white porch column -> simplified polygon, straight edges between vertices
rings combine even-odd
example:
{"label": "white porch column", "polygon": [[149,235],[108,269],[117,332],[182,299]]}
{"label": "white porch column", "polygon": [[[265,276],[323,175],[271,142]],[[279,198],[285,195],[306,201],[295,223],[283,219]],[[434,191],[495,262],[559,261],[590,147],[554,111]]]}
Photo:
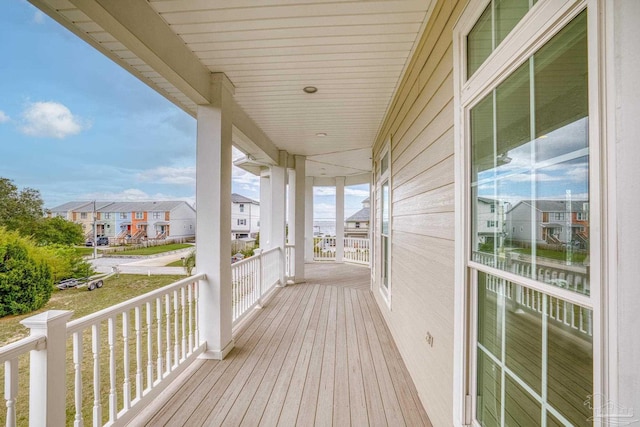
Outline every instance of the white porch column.
{"label": "white porch column", "polygon": [[224,74],[213,74],[212,79],[212,105],[199,105],[197,111],[197,153],[196,164],[197,170],[196,193],[197,202],[196,257],[196,268],[199,273],[206,273],[206,279],[200,281],[198,316],[201,342],[206,342],[206,349],[201,358],[222,359],[233,347],[232,324],[231,269],[230,261],[231,251],[231,186],[232,146],[232,105],[233,86]]}
{"label": "white porch column", "polygon": [[285,273],[285,260],[284,253],[286,237],[285,235],[286,215],[286,164],[287,152],[280,152],[280,166],[270,166],[270,190],[271,210],[270,227],[270,240],[268,249],[278,247],[284,252],[281,258],[280,275],[281,286],[286,286]]}
{"label": "white porch column", "polygon": [[295,181],[294,185],[295,189],[294,206],[294,220],[289,222],[295,224],[294,230],[295,230],[294,238],[295,250],[295,283],[300,283],[305,281],[305,272],[304,268],[305,258],[305,239],[306,203],[305,199],[306,187],[306,156],[295,155]]}
{"label": "white porch column", "polygon": [[296,171],[295,169],[287,169],[287,209],[287,228],[286,243],[289,245],[295,245],[296,225]]}
{"label": "white porch column", "polygon": [[313,235],[314,237],[313,220],[313,177],[306,177],[305,184],[305,256],[305,262],[309,263],[313,262],[314,252]]}
{"label": "white porch column", "polygon": [[265,168],[261,171],[260,184],[260,248],[265,249],[270,248],[271,240],[271,190],[270,169]]}
{"label": "white porch column", "polygon": [[344,258],[344,195],[345,177],[336,177],[336,203],[335,201],[336,209],[336,263],[342,263]]}

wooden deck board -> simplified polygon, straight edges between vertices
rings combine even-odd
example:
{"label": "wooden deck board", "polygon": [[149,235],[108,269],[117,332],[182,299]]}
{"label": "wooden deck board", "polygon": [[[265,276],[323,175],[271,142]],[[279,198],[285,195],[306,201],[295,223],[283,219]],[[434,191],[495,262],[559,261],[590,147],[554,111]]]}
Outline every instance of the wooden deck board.
{"label": "wooden deck board", "polygon": [[227,425],[231,426],[282,425],[355,426],[364,425],[417,426],[430,424],[409,376],[369,289],[369,269],[358,266],[335,264],[307,264],[307,283],[280,288],[271,300],[235,334],[235,349],[222,361],[198,360],[195,365],[178,379],[183,383],[158,398],[146,416],[133,421],[131,425]]}

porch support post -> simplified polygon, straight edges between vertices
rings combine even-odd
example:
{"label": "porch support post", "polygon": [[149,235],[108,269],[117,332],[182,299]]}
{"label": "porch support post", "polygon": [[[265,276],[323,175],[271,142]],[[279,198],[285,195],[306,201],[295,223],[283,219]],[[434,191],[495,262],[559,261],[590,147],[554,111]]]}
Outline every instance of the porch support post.
{"label": "porch support post", "polygon": [[345,177],[336,177],[336,232],[336,263],[342,263],[344,259],[344,195]]}
{"label": "porch support post", "polygon": [[223,73],[212,75],[211,93],[212,103],[208,105],[199,105],[197,109],[197,152],[196,165],[197,169],[196,194],[197,201],[196,238],[196,268],[199,273],[206,273],[206,278],[201,280],[199,285],[198,318],[201,343],[206,343],[206,351],[199,357],[211,359],[223,359],[233,347],[232,324],[231,267],[230,263],[231,249],[231,191],[233,86]]}
{"label": "porch support post", "polygon": [[270,248],[271,240],[271,191],[270,168],[265,168],[261,171],[260,182],[260,248],[265,249]]}
{"label": "porch support post", "polygon": [[310,263],[314,261],[314,244],[313,213],[313,177],[306,177],[305,182],[305,254],[305,262]]}
{"label": "porch support post", "polygon": [[285,248],[286,206],[286,173],[287,153],[284,151],[280,151],[280,166],[270,166],[270,189],[271,211],[271,223],[269,248],[279,247],[282,252],[280,270],[280,282],[282,286],[286,286],[285,271],[285,260],[284,252]]}
{"label": "porch support post", "polygon": [[29,424],[33,426],[60,426],[65,424],[66,414],[66,366],[66,324],[72,315],[73,311],[57,310],[51,310],[25,319],[20,322],[30,330],[30,335],[46,337],[46,347],[30,351],[29,396]]}
{"label": "porch support post", "polygon": [[295,155],[295,181],[294,185],[295,191],[295,196],[292,204],[294,204],[294,220],[289,222],[295,223],[294,230],[295,257],[294,270],[295,272],[294,283],[300,283],[305,281],[305,273],[304,269],[305,257],[305,239],[306,203],[305,199],[306,187],[306,156]]}

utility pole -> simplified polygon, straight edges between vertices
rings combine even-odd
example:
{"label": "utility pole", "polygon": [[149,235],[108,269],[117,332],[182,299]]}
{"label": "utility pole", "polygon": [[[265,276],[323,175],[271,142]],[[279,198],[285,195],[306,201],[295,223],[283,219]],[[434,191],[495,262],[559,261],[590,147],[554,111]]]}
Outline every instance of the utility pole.
{"label": "utility pole", "polygon": [[93,259],[97,259],[97,221],[96,206],[96,202],[94,199],[93,204]]}

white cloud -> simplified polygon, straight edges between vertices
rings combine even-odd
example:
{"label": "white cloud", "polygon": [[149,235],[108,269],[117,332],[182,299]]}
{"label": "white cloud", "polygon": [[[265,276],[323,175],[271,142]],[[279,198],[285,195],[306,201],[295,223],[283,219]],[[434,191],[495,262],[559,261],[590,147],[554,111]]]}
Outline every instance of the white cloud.
{"label": "white cloud", "polygon": [[334,204],[323,203],[314,204],[313,211],[314,209],[314,220],[331,220],[336,218],[336,209]]}
{"label": "white cloud", "polygon": [[370,196],[370,194],[368,190],[360,189],[355,188],[345,187],[345,195],[348,196],[360,197],[364,199]]}
{"label": "white cloud", "polygon": [[314,187],[313,192],[315,197],[316,196],[332,196],[336,194],[335,187],[326,187],[322,186],[324,187]]}
{"label": "white cloud", "polygon": [[260,181],[260,177],[253,174],[235,166],[232,166],[232,181],[236,184],[241,185],[248,186],[258,192]]}
{"label": "white cloud", "polygon": [[179,168],[181,167],[169,167],[162,166],[144,171],[137,174],[136,177],[139,181],[168,184],[189,185],[195,185],[196,181],[196,170],[195,166]]}
{"label": "white cloud", "polygon": [[48,102],[38,102],[30,103],[22,113],[23,124],[20,129],[24,134],[39,137],[49,137],[61,139],[70,136],[75,135],[90,127],[90,123],[77,116],[73,115],[67,107],[57,102],[50,101]]}
{"label": "white cloud", "polygon": [[42,11],[38,10],[36,10],[33,17],[33,22],[37,24],[42,24],[44,23],[45,15]]}
{"label": "white cloud", "polygon": [[5,113],[1,110],[0,111],[0,123],[4,123],[9,121],[10,119],[10,117]]}

